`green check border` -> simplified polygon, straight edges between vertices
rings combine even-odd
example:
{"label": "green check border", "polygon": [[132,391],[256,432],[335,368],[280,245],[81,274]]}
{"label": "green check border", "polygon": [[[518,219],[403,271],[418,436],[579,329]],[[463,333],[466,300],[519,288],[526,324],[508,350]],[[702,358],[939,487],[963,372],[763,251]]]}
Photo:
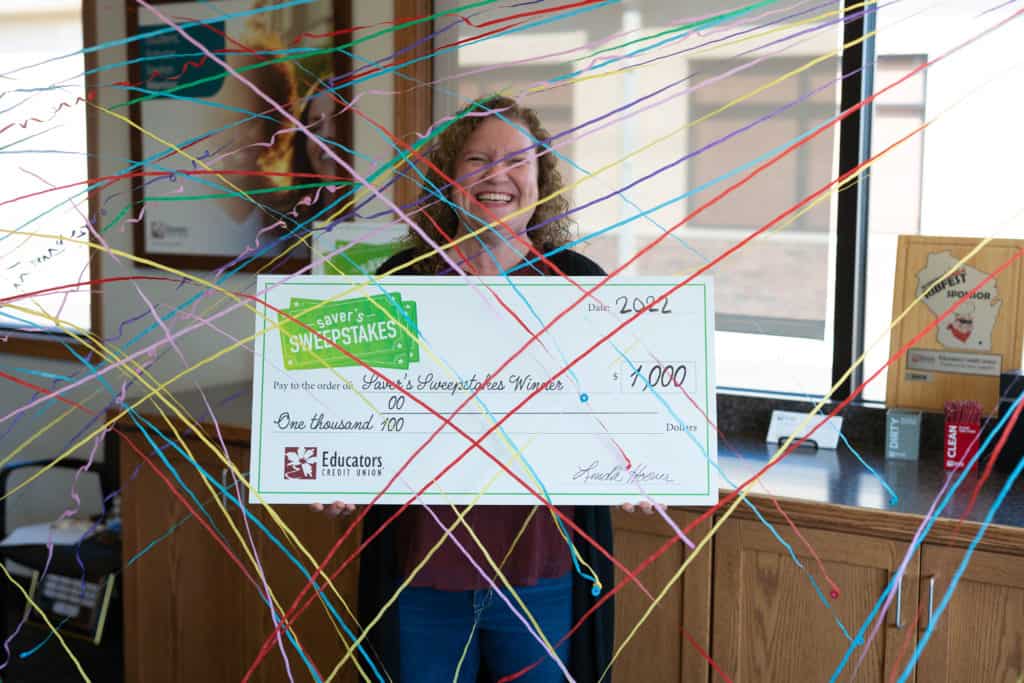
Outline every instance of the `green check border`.
{"label": "green check border", "polygon": [[[366,495],[367,491],[341,491],[337,490],[309,492],[283,491],[266,491],[262,486],[263,461],[262,437],[250,447],[256,449],[257,471],[257,495],[285,495],[318,497],[326,495]],[[710,372],[708,360],[708,313],[707,286],[702,282],[684,285],[684,289],[690,287],[700,287],[703,304],[703,329],[705,377],[705,407],[710,406]],[[705,491],[685,493],[657,493],[660,498],[685,498],[711,495],[710,427],[705,419],[704,426],[705,478]],[[264,407],[263,392],[265,385],[264,371],[266,358],[267,317],[258,317],[257,322],[260,326],[258,331],[261,335],[261,360],[259,379],[259,392],[258,429],[253,432],[262,436]],[[500,282],[488,283],[487,287],[565,287],[565,283],[543,282],[517,283]],[[458,282],[448,283],[402,282],[399,286],[404,289],[414,287],[466,287],[464,283]],[[570,497],[620,497],[622,493],[590,493],[584,494],[553,491],[548,490],[548,495]],[[425,492],[422,497],[449,497],[455,495],[478,495],[480,491],[446,491],[442,492]],[[277,287],[322,287],[333,283],[321,281],[317,282],[281,282]],[[523,491],[484,493],[482,499],[491,496],[526,496],[535,497],[533,493]],[[609,282],[601,288],[634,287],[634,283],[619,283]],[[675,286],[674,282],[649,282],[651,286]],[[399,494],[387,492],[385,496]]]}

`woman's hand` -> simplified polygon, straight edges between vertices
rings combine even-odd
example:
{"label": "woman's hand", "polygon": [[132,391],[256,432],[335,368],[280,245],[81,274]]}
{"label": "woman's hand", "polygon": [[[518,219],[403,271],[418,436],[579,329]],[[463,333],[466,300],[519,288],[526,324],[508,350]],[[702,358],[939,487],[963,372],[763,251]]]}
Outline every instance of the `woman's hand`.
{"label": "woman's hand", "polygon": [[620,506],[622,510],[628,513],[633,513],[638,508],[646,514],[653,514],[655,510],[654,505],[648,501],[640,501],[636,504],[630,503],[625,503]]}
{"label": "woman's hand", "polygon": [[314,512],[324,512],[330,517],[346,516],[355,512],[356,508],[356,504],[347,503],[340,501],[335,501],[325,506],[323,503],[314,503],[309,506]]}

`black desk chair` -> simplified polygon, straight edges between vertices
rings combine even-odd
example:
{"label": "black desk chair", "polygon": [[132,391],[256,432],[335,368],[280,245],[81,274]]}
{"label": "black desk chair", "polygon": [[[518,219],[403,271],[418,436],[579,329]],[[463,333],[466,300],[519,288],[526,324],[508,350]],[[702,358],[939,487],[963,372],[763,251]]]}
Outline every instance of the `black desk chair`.
{"label": "black desk chair", "polygon": [[[11,560],[33,570],[31,589],[34,601],[44,609],[52,623],[65,622],[62,632],[69,632],[99,643],[105,629],[119,625],[119,612],[114,600],[114,578],[122,565],[119,524],[116,531],[105,531],[86,538],[75,545],[54,545],[51,559],[47,568],[48,549],[46,543],[0,546],[0,561]],[[85,473],[98,476],[108,516],[113,506],[109,496],[118,489],[116,447],[107,449],[107,460],[102,463],[94,462]],[[9,636],[8,615],[11,604],[21,604],[21,593],[0,575],[0,632]],[[6,493],[8,480],[12,473],[28,468],[40,468],[51,464],[48,459],[13,463],[0,469],[0,492]],[[56,468],[79,469],[87,462],[73,457],[52,464]],[[0,500],[0,529],[6,534],[7,498]],[[83,567],[88,590],[83,596],[82,585]],[[17,598],[17,603],[11,603],[10,596]]]}

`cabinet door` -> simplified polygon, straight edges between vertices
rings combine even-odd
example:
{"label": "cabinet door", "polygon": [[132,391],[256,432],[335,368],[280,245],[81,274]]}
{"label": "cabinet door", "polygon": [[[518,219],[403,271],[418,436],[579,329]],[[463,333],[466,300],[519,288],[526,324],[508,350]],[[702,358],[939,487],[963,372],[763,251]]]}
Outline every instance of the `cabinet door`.
{"label": "cabinet door", "polygon": [[[1024,557],[975,551],[945,611],[934,623],[932,635],[917,664],[919,679],[931,683],[974,681],[1018,683],[1024,675]],[[924,544],[921,557],[922,629],[928,627],[930,605],[937,607],[966,551],[960,549]]]}
{"label": "cabinet door", "polygon": [[[687,638],[687,633],[706,653],[709,649],[711,547],[707,546],[697,557],[646,620],[614,664],[614,679],[624,681],[708,681],[708,666],[704,657]],[[633,570],[667,541],[675,538],[675,533],[660,516],[613,510],[615,557],[626,566]],[[616,649],[633,629],[650,605],[652,600],[631,582],[616,594],[615,622]],[[638,576],[651,595],[656,597],[682,565],[690,551],[678,541]],[[672,509],[669,513],[680,530],[694,520],[696,514]],[[704,523],[690,534],[695,543],[708,531],[708,523]],[[623,580],[622,572],[616,569],[616,582]]]}
{"label": "cabinet door", "polygon": [[[178,683],[182,681],[240,681],[245,671],[242,636],[239,620],[244,599],[240,570],[213,536],[196,521],[163,480],[122,441],[120,452],[122,491],[123,542],[124,638],[126,680],[130,683]],[[177,455],[168,455],[182,482],[205,508],[230,549],[241,558],[240,548],[196,469]],[[201,516],[197,505],[137,432],[126,432]],[[187,440],[193,454],[201,454],[205,447],[195,441]],[[219,472],[218,466],[203,458],[209,472]]]}
{"label": "cabinet door", "polygon": [[[826,681],[840,662],[850,643],[836,619],[853,638],[883,591],[906,550],[908,544],[853,534],[804,528],[798,530],[819,557],[826,571],[839,588],[839,598],[830,598],[830,587],[805,544],[785,523],[773,523],[782,537],[793,549],[805,569],[800,569],[769,529],[758,521],[732,518],[721,527],[715,538],[713,597],[713,656],[716,662],[735,682],[757,682]],[[905,641],[908,650],[916,644],[916,633],[907,623],[913,616],[907,608],[917,604],[918,568],[915,557],[903,580],[899,627],[896,622],[897,604],[895,599],[879,632],[851,680],[882,683],[894,665]],[[844,670],[841,680],[849,680],[861,651],[857,649]],[[806,574],[812,575],[829,605],[825,605]]]}
{"label": "cabinet door", "polygon": [[[326,679],[345,653],[350,642],[346,636],[337,634],[339,629],[321,601],[316,599],[293,623],[293,633],[308,660],[315,666],[322,679]],[[319,564],[342,534],[350,521],[333,519],[322,513],[316,513],[301,505],[278,505],[272,508]],[[250,522],[267,584],[276,596],[283,609],[287,610],[308,581],[294,564],[276,544]],[[308,668],[292,644],[282,635],[284,655],[276,644],[271,652],[263,659],[252,680],[256,683],[274,683],[288,679],[283,658],[288,657],[288,665],[296,680],[313,680]],[[333,582],[348,608],[343,605],[321,579],[318,583],[337,613],[343,617],[350,630],[358,636],[362,632],[355,624],[358,562],[353,562]],[[245,622],[247,661],[253,661],[266,637],[274,629],[269,607],[257,597],[246,604]],[[301,562],[306,571],[312,573],[314,567],[277,526],[266,509],[252,504],[249,509],[284,545],[293,556]],[[335,553],[327,568],[328,574],[353,552],[359,543],[360,534],[357,528]],[[360,680],[351,658],[332,680],[345,682]],[[313,591],[307,591],[299,604],[304,604]]]}

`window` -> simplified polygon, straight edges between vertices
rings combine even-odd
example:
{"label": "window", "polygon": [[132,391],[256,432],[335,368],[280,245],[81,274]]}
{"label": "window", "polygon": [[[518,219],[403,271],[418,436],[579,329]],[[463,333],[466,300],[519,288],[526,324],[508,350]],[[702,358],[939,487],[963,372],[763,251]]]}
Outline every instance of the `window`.
{"label": "window", "polygon": [[[651,0],[538,18],[535,27],[520,26],[513,32],[442,54],[435,63],[435,118],[443,117],[480,94],[501,91],[536,109],[554,135],[579,127],[568,135],[574,143],[558,147],[577,207],[592,204],[574,214],[581,235],[589,238],[577,248],[612,271],[742,176],[736,169],[759,157],[767,158],[838,113],[840,36],[839,3],[812,11],[799,2],[780,2],[768,12],[688,31],[679,29],[689,15],[708,14]],[[832,257],[835,233],[833,200],[828,198],[784,222],[711,270],[716,290],[718,378],[719,386],[822,394],[831,386]],[[632,263],[627,274],[684,277],[835,176],[837,129],[830,129],[722,201],[710,206]],[[446,16],[436,22],[435,48],[486,32]],[[473,15],[475,25],[502,16],[502,9]],[[618,114],[613,111],[638,99],[638,104]],[[623,196],[613,192],[636,182]],[[778,80],[772,87],[758,91],[763,84]]]}
{"label": "window", "polygon": [[[691,117],[708,120],[693,129],[691,148],[715,147],[690,161],[691,188],[710,186],[700,197],[711,197],[722,187],[715,180],[754,159],[785,147],[798,136],[834,118],[837,112],[837,58],[826,59],[807,68],[808,59],[782,56],[756,60],[691,60],[693,71],[715,77],[734,74],[691,93]],[[828,313],[828,269],[832,215],[829,202],[822,202],[795,216],[785,227],[762,237],[719,267],[717,329],[725,331],[824,340]],[[733,198],[718,202],[703,212],[692,226],[710,253],[719,253],[829,181],[835,161],[835,133],[829,131],[806,144],[743,187]],[[821,287],[794,287],[792,275],[796,273]],[[754,128],[723,143],[717,141],[761,119]],[[758,90],[782,75],[793,73],[773,87]]]}
{"label": "window", "polygon": [[[892,294],[898,234],[1024,238],[1024,222],[1019,187],[1019,160],[1024,150],[1018,130],[1021,101],[1021,71],[1015,60],[1006,59],[1019,51],[1020,28],[1010,25],[987,35],[880,96],[873,107],[871,149],[875,154],[930,119],[930,126],[880,159],[871,169],[865,316],[865,347],[878,337],[883,340],[867,353],[863,375],[870,376],[887,361],[890,354],[887,329],[892,318]],[[885,87],[1007,17],[1014,9],[976,0],[941,5],[914,0],[881,6],[878,13],[876,91]],[[865,389],[865,398],[882,401],[885,397],[885,372]]]}
{"label": "window", "polygon": [[[21,229],[15,234],[0,233],[0,296],[4,298],[90,279],[90,254],[86,224],[89,210],[84,181],[88,178],[84,62],[83,55],[47,62],[54,58],[83,49],[81,4],[75,0],[8,0],[0,5],[0,71],[4,72],[4,129],[0,134],[0,177],[4,177],[3,229]],[[92,326],[91,294],[88,286],[20,300],[14,304],[28,310],[0,310],[0,326],[7,332],[61,332],[66,329],[89,330]],[[13,350],[14,344],[4,344],[0,350]],[[33,343],[32,350],[39,353],[41,344]]]}
{"label": "window", "polygon": [[[881,88],[1013,14],[1011,5],[974,0],[936,5],[922,0],[883,4],[848,26],[839,21],[844,3],[810,7],[798,2],[773,3],[770,10],[688,30],[679,29],[694,18],[736,8],[709,4],[672,8],[664,3],[642,1],[578,10],[519,22],[513,31],[443,55],[435,64],[435,117],[446,115],[476,95],[496,91],[516,97],[553,121],[552,133],[587,123],[572,135],[573,143],[559,148],[571,179],[576,207],[610,196],[574,214],[586,242],[578,247],[610,270],[618,266],[762,161],[857,101],[861,86]],[[901,233],[973,236],[1024,237],[1024,212],[1018,204],[1016,165],[1024,149],[1016,130],[1021,98],[1019,67],[1005,58],[1017,52],[1020,28],[1010,25],[992,32],[880,97],[857,117],[824,132],[718,203],[708,207],[631,265],[627,274],[681,276],[693,271],[841,173],[937,116],[930,126],[878,160],[866,175],[788,218],[714,267],[719,387],[823,395],[858,354],[861,328],[868,351],[862,376],[869,376],[888,359],[896,238]],[[447,17],[437,21],[437,47],[492,31]],[[884,374],[862,396],[870,400],[884,400]],[[476,25],[502,16],[502,10],[481,10],[471,18]],[[856,206],[867,196],[866,208],[848,212],[839,205]],[[526,73],[541,66],[559,76]],[[648,98],[620,113],[610,112],[641,98]]]}

